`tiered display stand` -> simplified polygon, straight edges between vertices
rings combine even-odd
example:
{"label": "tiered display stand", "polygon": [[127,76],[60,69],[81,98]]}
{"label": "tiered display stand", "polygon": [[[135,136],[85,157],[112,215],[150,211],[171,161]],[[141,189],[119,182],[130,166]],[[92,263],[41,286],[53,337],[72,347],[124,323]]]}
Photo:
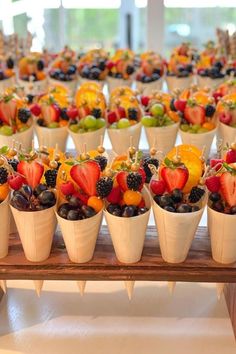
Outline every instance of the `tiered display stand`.
{"label": "tiered display stand", "polygon": [[40,263],[32,263],[26,260],[19,238],[17,234],[11,234],[10,239],[10,246],[8,256],[0,260],[0,279],[16,279],[49,280],[92,280],[90,281],[111,280],[115,281],[124,280],[161,281],[206,282],[222,283],[226,283],[224,293],[235,335],[236,337],[236,264],[222,265],[215,262],[211,257],[210,242],[206,227],[199,227],[186,261],[180,264],[169,264],[163,261],[160,251],[156,228],[153,226],[148,226],[142,258],[140,262],[128,265],[119,263],[116,258],[107,227],[103,225],[98,239],[93,259],[88,263],[80,264],[76,264],[69,261],[63,240],[59,231],[55,235],[51,253],[49,259]]}

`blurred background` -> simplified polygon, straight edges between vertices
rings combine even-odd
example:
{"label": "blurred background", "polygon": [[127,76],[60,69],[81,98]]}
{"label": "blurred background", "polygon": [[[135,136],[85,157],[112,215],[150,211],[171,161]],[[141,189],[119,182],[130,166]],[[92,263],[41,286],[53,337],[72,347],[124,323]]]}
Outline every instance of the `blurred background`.
{"label": "blurred background", "polygon": [[236,30],[236,0],[199,0],[194,2],[186,0],[58,0],[0,0],[0,28],[6,36],[15,32],[22,38],[26,37],[27,30],[34,34],[32,50],[41,50],[46,47],[51,51],[55,52],[61,49],[65,44],[69,44],[73,49],[81,49],[85,50],[96,47],[101,47],[111,50],[117,47],[125,47],[129,45],[138,52],[148,49],[154,49],[165,55],[169,54],[171,49],[182,41],[191,41],[194,46],[201,48],[206,41],[215,38],[215,28],[228,29],[230,35]]}

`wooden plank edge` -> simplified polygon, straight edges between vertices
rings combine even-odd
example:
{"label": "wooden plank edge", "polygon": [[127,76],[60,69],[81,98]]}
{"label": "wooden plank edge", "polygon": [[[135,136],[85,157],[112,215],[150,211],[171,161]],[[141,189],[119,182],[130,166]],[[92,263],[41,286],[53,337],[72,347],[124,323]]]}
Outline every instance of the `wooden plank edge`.
{"label": "wooden plank edge", "polygon": [[235,340],[236,338],[236,283],[229,283],[225,285],[224,292],[225,299],[227,306],[229,314],[231,321],[232,327],[234,332]]}

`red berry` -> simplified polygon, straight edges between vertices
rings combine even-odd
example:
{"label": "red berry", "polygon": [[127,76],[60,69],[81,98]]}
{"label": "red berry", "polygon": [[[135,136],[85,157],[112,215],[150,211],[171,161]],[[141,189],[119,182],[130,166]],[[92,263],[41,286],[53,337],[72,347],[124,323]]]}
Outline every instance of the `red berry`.
{"label": "red berry", "polygon": [[35,104],[31,106],[30,109],[31,113],[36,116],[39,116],[41,112],[41,107],[37,104]]}
{"label": "red berry", "polygon": [[211,176],[207,178],[205,182],[207,187],[210,192],[215,193],[213,192],[218,192],[220,188],[220,178],[217,176]]}
{"label": "red berry", "polygon": [[73,183],[70,181],[68,181],[60,185],[60,189],[63,194],[63,195],[67,196],[68,195],[72,195],[75,191]]}
{"label": "red berry", "polygon": [[111,124],[117,121],[117,117],[115,112],[113,111],[109,112],[108,111],[107,117],[109,124]]}
{"label": "red berry", "polygon": [[67,114],[70,119],[75,119],[78,115],[78,111],[76,107],[71,107],[67,108]]}
{"label": "red berry", "polygon": [[178,99],[174,101],[174,105],[177,111],[184,112],[187,102],[186,100]]}
{"label": "red berry", "polygon": [[142,177],[142,185],[141,185],[143,188],[143,184],[145,183],[146,178],[146,174],[143,168],[141,166],[138,171],[139,173]]}
{"label": "red berry", "polygon": [[115,63],[113,61],[109,60],[108,60],[106,64],[106,66],[110,71],[115,65]]}
{"label": "red berry", "polygon": [[8,181],[10,188],[12,188],[14,190],[19,190],[22,186],[24,184],[25,180],[22,176],[18,174],[13,174],[15,175],[11,175],[8,177]]}
{"label": "red berry", "polygon": [[119,108],[118,106],[118,112],[119,118],[126,118],[126,112],[124,108],[120,106]]}
{"label": "red berry", "polygon": [[222,96],[223,95],[219,92],[215,92],[214,94],[213,92],[213,97],[214,97],[216,104]]}
{"label": "red berry", "polygon": [[115,204],[119,204],[119,203],[121,199],[121,190],[119,186],[118,187],[114,187],[110,193],[107,197],[107,201],[110,203]]}
{"label": "red berry", "polygon": [[228,164],[233,163],[235,163],[236,161],[236,150],[230,149],[229,149],[226,154],[225,159],[225,160]]}
{"label": "red berry", "polygon": [[[210,162],[210,166],[212,169],[214,166],[216,171],[217,171],[222,167],[222,163],[225,161],[222,159],[211,159]],[[215,167],[216,165],[218,167]]]}
{"label": "red berry", "polygon": [[220,122],[224,123],[224,124],[228,125],[230,124],[232,120],[232,116],[231,113],[227,112],[221,112],[219,118]]}
{"label": "red berry", "polygon": [[150,100],[151,99],[147,96],[141,96],[141,103],[143,106],[147,106]]}
{"label": "red berry", "polygon": [[165,180],[160,180],[152,179],[150,183],[150,187],[152,192],[156,195],[163,195],[166,189],[166,185],[164,181]]}

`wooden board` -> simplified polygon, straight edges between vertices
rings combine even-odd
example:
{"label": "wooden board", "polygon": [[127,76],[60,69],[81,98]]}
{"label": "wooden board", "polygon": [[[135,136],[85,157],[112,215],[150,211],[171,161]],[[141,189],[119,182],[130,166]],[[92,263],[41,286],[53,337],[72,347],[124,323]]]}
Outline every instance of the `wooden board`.
{"label": "wooden board", "polygon": [[146,280],[155,281],[162,280],[196,282],[236,282],[236,264],[224,266],[213,261],[211,257],[210,244],[206,228],[200,226],[186,261],[180,264],[169,264],[163,261],[161,256],[155,227],[148,227],[143,254],[141,261],[135,264],[127,265],[119,263],[116,258],[107,228],[103,226],[98,239],[94,257],[91,262],[83,264],[74,264],[69,261],[63,241],[59,231],[55,236],[51,254],[48,260],[41,263],[31,263],[25,259],[21,244],[17,234],[10,236],[10,247],[8,256],[0,261],[0,279],[22,279],[75,280]]}

